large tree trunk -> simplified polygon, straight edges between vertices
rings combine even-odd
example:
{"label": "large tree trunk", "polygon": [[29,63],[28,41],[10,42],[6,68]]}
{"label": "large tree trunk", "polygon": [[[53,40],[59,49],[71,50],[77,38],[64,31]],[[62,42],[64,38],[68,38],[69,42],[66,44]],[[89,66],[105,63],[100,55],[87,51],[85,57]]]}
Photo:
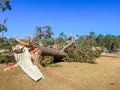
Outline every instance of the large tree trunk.
{"label": "large tree trunk", "polygon": [[48,56],[61,57],[65,57],[66,55],[66,54],[63,50],[59,50],[52,48],[41,46],[40,45],[41,55],[44,56]]}
{"label": "large tree trunk", "polygon": [[[55,49],[53,48],[45,47],[43,46],[38,47],[40,48],[41,52],[41,56],[48,56],[61,57],[65,57],[66,55],[66,53],[64,51]],[[8,53],[10,54],[0,54],[2,56],[13,56],[15,54],[12,53]]]}
{"label": "large tree trunk", "polygon": [[61,57],[65,57],[66,55],[65,51],[68,47],[72,45],[76,46],[74,38],[75,37],[71,35],[71,42],[69,43],[65,46],[64,47],[62,50],[59,50],[52,48],[41,46],[40,47],[41,52],[42,51],[41,55],[44,56],[48,56]]}

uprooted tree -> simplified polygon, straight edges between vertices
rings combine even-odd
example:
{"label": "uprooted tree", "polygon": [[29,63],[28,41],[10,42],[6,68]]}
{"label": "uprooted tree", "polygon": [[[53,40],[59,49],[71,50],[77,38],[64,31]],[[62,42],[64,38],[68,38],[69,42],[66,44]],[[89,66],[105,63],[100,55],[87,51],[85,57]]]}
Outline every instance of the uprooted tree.
{"label": "uprooted tree", "polygon": [[[44,39],[40,39],[40,42],[38,41],[40,43],[36,44],[32,41],[36,41],[35,37],[36,39],[40,34],[41,36],[41,33],[37,33],[31,40],[31,38],[29,35],[26,40],[22,40],[18,38],[15,38],[15,39],[18,43],[19,44],[15,46],[17,47],[13,47],[13,51],[17,52],[16,53],[20,51],[18,47],[18,45],[21,45],[24,49],[24,47],[28,48],[29,51],[31,55],[31,57],[33,61],[33,63],[37,64],[38,66],[38,60],[41,64],[41,65],[45,66],[51,63],[62,61],[73,62],[84,62],[95,63],[95,58],[100,56],[100,52],[101,50],[97,47],[92,47],[95,45],[94,42],[93,38],[92,40],[90,35],[86,36],[80,37],[77,39],[76,40],[72,34],[69,39],[69,43],[64,43],[67,41],[62,42],[62,39],[64,40],[66,38],[61,38],[58,39],[58,38],[54,40],[56,42],[52,45],[54,46],[46,46],[46,45],[44,46],[41,41],[43,40],[44,42]],[[4,54],[2,55],[8,56],[12,56],[13,54]],[[62,43],[62,47],[60,47],[58,46]],[[22,48],[21,49],[22,51]]]}
{"label": "uprooted tree", "polygon": [[[72,34],[69,38],[62,32],[58,38],[52,38],[53,32],[51,30],[50,26],[46,26],[42,27],[36,27],[37,29],[32,39],[29,35],[26,40],[22,40],[18,38],[15,38],[15,42],[16,41],[21,45],[24,47],[28,48],[30,53],[31,53],[31,56],[36,64],[39,59],[41,61],[39,62],[43,65],[60,61],[75,62],[84,62],[95,63],[95,58],[99,56],[100,54],[99,50],[96,50],[98,49],[94,47],[95,50],[93,52],[92,47],[97,45],[95,45],[95,40],[93,36],[94,33],[90,33],[90,35],[83,36],[79,36],[76,40]],[[3,56],[7,56],[10,60],[10,56],[12,56],[12,54],[3,54]],[[11,45],[13,45],[12,43]]]}
{"label": "uprooted tree", "polygon": [[[66,55],[65,50],[70,46],[75,43],[73,36],[71,36],[71,42],[65,46],[64,47],[63,49],[59,50],[55,48],[47,47],[38,45],[34,45],[32,44],[30,36],[28,36],[26,41],[28,42],[23,42],[23,41],[17,38],[14,39],[17,41],[22,47],[23,45],[23,49],[24,47],[28,48],[29,51],[31,55],[31,57],[33,60],[34,64],[39,64],[37,63],[38,61],[40,56],[53,56],[53,57],[58,59],[59,58],[64,58]],[[18,51],[22,51],[18,49],[20,48],[17,47],[17,44],[16,47],[12,47],[14,52],[17,53]]]}
{"label": "uprooted tree", "polygon": [[[41,45],[43,46],[38,45],[34,45],[32,42],[33,39],[31,40],[30,36],[27,37],[26,42],[23,41],[18,38],[15,38],[16,41],[22,46],[28,48],[29,52],[30,52],[31,56],[32,59],[34,64],[38,65],[38,61],[40,56],[51,56],[55,59],[51,62],[66,61],[85,62],[95,63],[95,58],[99,56],[100,54],[99,50],[100,51],[97,47],[94,47],[94,51],[92,46],[92,49],[91,46],[87,47],[81,46],[84,44],[89,44],[87,40],[90,38],[88,36],[84,37],[83,43],[82,41],[80,46],[78,43],[76,43],[73,35],[71,35],[70,38],[70,42],[67,44],[61,49],[56,48],[52,47],[45,46]],[[17,46],[13,48],[13,51],[17,52],[18,50],[19,52],[19,48],[17,48]],[[82,48],[83,47],[85,48]]]}

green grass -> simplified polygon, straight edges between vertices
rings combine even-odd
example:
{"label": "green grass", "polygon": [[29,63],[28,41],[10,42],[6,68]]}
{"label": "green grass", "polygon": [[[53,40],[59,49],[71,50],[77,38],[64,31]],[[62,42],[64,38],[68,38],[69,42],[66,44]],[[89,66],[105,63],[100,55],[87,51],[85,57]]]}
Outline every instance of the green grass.
{"label": "green grass", "polygon": [[[99,57],[101,58],[97,59],[97,64],[79,63],[69,62],[71,63],[66,62],[56,63],[58,64],[62,67],[50,67],[40,68],[40,69],[44,76],[46,78],[38,82],[35,82],[30,78],[22,71],[20,67],[15,68],[9,71],[4,72],[3,69],[5,66],[4,64],[0,64],[0,90],[119,90],[120,88],[120,58],[103,57]],[[115,85],[111,85],[112,82],[116,84]]]}

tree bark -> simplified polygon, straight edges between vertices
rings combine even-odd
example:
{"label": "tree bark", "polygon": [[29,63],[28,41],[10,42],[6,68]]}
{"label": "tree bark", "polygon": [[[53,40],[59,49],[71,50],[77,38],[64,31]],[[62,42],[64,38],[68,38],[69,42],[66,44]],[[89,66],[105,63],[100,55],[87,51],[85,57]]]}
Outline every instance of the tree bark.
{"label": "tree bark", "polygon": [[42,51],[41,55],[44,56],[48,56],[61,57],[65,57],[66,56],[65,49],[66,49],[72,45],[76,46],[75,42],[74,37],[75,36],[71,35],[71,42],[69,43],[65,46],[64,46],[62,50],[59,50],[52,48],[41,46],[40,47],[41,52]]}
{"label": "tree bark", "polygon": [[[53,48],[46,47],[42,46],[42,48],[40,45],[41,52],[41,56],[48,56],[61,57],[65,57],[66,55],[66,53],[65,52],[61,50],[57,50]],[[11,53],[7,53],[9,54],[0,54],[2,56],[13,56],[15,54]]]}
{"label": "tree bark", "polygon": [[61,57],[65,57],[66,55],[66,53],[64,51],[60,50],[59,50],[52,48],[41,46],[40,47],[41,52],[42,50],[41,55],[44,56],[48,56]]}

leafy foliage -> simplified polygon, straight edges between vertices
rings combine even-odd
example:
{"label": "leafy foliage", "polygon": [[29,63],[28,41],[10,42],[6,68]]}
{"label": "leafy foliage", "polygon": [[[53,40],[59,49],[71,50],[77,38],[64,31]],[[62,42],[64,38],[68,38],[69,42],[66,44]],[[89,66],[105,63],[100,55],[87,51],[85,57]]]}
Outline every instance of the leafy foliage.
{"label": "leafy foliage", "polygon": [[[8,9],[11,10],[11,6],[9,5],[10,1],[11,0],[0,0],[0,8],[3,12]],[[7,18],[5,18],[3,22],[4,23],[0,23],[0,32],[2,32],[2,39],[4,36],[4,32],[7,32],[7,28],[5,24],[7,20]]]}
{"label": "leafy foliage", "polygon": [[95,38],[93,35],[90,34],[85,36],[80,36],[76,41],[76,47],[74,47],[74,46],[68,49],[67,52],[66,60],[72,62],[70,61],[79,62],[84,62],[93,63],[97,63],[95,62],[95,58],[97,58],[100,54],[100,52],[98,51],[94,51],[94,53],[91,49],[91,47],[96,45]]}
{"label": "leafy foliage", "polygon": [[46,46],[53,45],[54,43],[54,39],[51,37],[55,34],[51,31],[51,27],[47,25],[48,26],[42,26],[44,27],[38,26],[36,26],[35,33],[33,37],[32,43],[33,42],[35,44],[41,44],[41,41],[43,45]]}
{"label": "leafy foliage", "polygon": [[0,0],[0,10],[1,8],[3,12],[8,9],[11,10],[11,6],[9,5],[10,1],[11,0]]}
{"label": "leafy foliage", "polygon": [[4,32],[7,32],[7,28],[5,24],[7,20],[7,18],[5,18],[3,22],[3,23],[0,24],[0,32],[2,32],[2,34],[1,38],[4,38]]}
{"label": "leafy foliage", "polygon": [[[7,20],[7,18],[5,18],[3,22],[4,23],[0,23],[0,32],[2,32],[2,36],[0,38],[0,51],[2,49],[6,49],[10,51],[6,53],[9,53],[11,50],[11,46],[7,38],[4,37],[4,32],[7,32],[7,28],[5,24]],[[11,0],[0,0],[0,8],[2,11],[3,12],[7,10],[7,9],[10,10],[11,10],[11,6],[9,5],[10,1]],[[6,62],[7,63],[12,61],[14,57],[4,56],[0,55],[0,63]],[[2,53],[0,53],[0,54],[4,54]],[[12,59],[12,60],[11,61],[11,59]]]}
{"label": "leafy foliage", "polygon": [[[15,62],[15,60],[14,56],[10,56],[9,54],[12,53],[12,48],[10,47],[17,44],[18,43],[14,40],[16,39],[11,38],[7,39],[9,38],[1,38],[0,41],[0,50],[8,50],[5,52],[0,53],[0,63],[4,63]],[[2,54],[8,54],[8,55],[3,56],[5,55]]]}
{"label": "leafy foliage", "polygon": [[[98,36],[94,33],[96,32],[89,32],[89,34],[88,35],[84,35],[80,36],[77,35],[77,38],[75,39],[76,43],[76,45],[71,46],[66,50],[64,51],[67,53],[66,57],[61,60],[61,61],[74,62],[81,62],[96,63],[96,58],[100,57],[100,55],[102,51],[103,48],[107,48],[107,50],[112,50],[117,51],[120,47],[120,37],[118,36],[111,35],[109,34],[105,36],[101,34],[98,35]],[[61,50],[62,48],[70,42],[70,38],[65,35],[64,32],[61,32],[59,36],[57,37],[59,38],[54,38],[54,39],[50,37],[45,38],[47,37],[45,36],[48,35],[44,33],[47,33],[43,30],[48,30],[52,32],[50,27],[50,29],[42,29],[40,26],[39,28],[37,27],[39,29],[35,29],[37,30],[37,32],[43,33],[40,36],[40,38],[44,46],[52,46],[57,45],[58,47],[57,49]],[[56,58],[51,57],[53,58],[51,60],[50,57],[44,57],[45,63],[44,61],[44,65],[46,65],[55,61],[54,59],[56,59]],[[102,50],[97,50],[96,48],[97,47],[100,47],[101,49]],[[96,50],[93,50],[92,51],[92,47],[94,47],[94,49],[96,49]],[[58,62],[59,60],[59,58],[57,58],[57,60]],[[53,35],[52,33],[51,35]]]}
{"label": "leafy foliage", "polygon": [[118,48],[120,48],[120,37],[113,35],[108,34],[108,35],[105,36],[104,42],[106,42],[105,45],[105,47],[109,50],[117,51]]}
{"label": "leafy foliage", "polygon": [[14,56],[4,56],[0,55],[0,63],[6,63],[7,64],[11,62],[15,62],[15,60]]}
{"label": "leafy foliage", "polygon": [[1,24],[0,25],[0,32],[3,31],[7,32],[7,27]]}
{"label": "leafy foliage", "polygon": [[0,40],[0,49],[9,49],[11,45],[9,43],[7,38],[3,38],[1,39]]}

